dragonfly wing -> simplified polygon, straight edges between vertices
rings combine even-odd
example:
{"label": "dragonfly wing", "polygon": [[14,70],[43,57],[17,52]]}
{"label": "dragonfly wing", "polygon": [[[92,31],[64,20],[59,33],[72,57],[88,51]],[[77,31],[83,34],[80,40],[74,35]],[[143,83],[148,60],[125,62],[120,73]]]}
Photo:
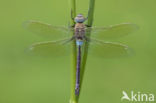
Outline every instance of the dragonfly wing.
{"label": "dragonfly wing", "polygon": [[113,58],[124,57],[130,55],[132,53],[130,48],[127,46],[119,43],[105,42],[100,41],[96,40],[93,41],[95,41],[94,43],[90,43],[90,48],[89,46],[90,52],[90,54],[98,57],[107,58]]}
{"label": "dragonfly wing", "polygon": [[34,44],[29,48],[30,52],[34,54],[34,55],[45,56],[50,56],[54,57],[63,56],[67,55],[69,53],[69,49],[70,49],[68,44],[64,44],[62,40],[60,41],[51,41],[38,43]]}
{"label": "dragonfly wing", "polygon": [[106,27],[93,27],[93,29],[91,29],[93,33],[97,33],[98,34],[93,35],[95,34],[92,35],[92,37],[97,38],[103,40],[104,39],[108,39],[121,37],[129,34],[134,32],[140,28],[135,24],[129,23],[121,23],[123,24],[119,24]]}
{"label": "dragonfly wing", "polygon": [[53,39],[58,39],[63,38],[69,36],[66,34],[70,32],[67,32],[71,30],[70,29],[63,27],[59,27],[53,26],[50,24],[44,23],[37,21],[31,20],[24,23],[24,28],[25,28],[30,31],[34,33],[49,37]]}

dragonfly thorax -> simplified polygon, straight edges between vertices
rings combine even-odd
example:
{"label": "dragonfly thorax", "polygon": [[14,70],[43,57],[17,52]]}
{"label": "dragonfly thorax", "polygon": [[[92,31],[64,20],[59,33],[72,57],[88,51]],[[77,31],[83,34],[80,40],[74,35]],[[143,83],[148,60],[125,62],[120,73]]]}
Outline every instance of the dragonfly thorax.
{"label": "dragonfly thorax", "polygon": [[81,23],[76,23],[75,26],[74,31],[75,29],[75,39],[78,40],[84,40],[85,36],[85,34],[86,30],[84,29],[86,29],[85,24]]}

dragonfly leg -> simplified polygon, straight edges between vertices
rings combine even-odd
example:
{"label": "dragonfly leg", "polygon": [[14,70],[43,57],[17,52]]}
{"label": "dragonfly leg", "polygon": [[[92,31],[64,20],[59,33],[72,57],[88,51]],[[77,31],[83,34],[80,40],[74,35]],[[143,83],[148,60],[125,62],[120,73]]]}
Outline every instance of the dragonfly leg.
{"label": "dragonfly leg", "polygon": [[87,20],[88,20],[88,16],[84,19]]}
{"label": "dragonfly leg", "polygon": [[86,24],[84,25],[87,27],[92,27]]}
{"label": "dragonfly leg", "polygon": [[71,9],[71,18],[74,22],[74,18],[72,17],[73,13]]}

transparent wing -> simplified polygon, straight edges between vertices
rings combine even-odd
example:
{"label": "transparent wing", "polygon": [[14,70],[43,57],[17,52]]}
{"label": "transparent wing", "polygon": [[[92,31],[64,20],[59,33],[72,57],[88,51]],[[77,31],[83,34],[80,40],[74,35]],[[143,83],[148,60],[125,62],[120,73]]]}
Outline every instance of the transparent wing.
{"label": "transparent wing", "polygon": [[64,27],[59,27],[53,26],[50,24],[44,23],[37,21],[31,20],[24,23],[24,28],[25,28],[30,31],[34,33],[49,37],[53,38],[54,39],[58,39],[63,38],[68,36],[70,36],[66,34],[69,33],[70,29],[73,29],[71,28],[69,29]]}
{"label": "transparent wing", "polygon": [[34,55],[45,56],[50,56],[55,57],[68,55],[67,54],[70,52],[69,49],[70,51],[69,44],[64,44],[63,40],[59,41],[51,41],[38,43],[34,44],[29,48],[30,52],[34,54]]}
{"label": "transparent wing", "polygon": [[116,38],[124,36],[134,32],[140,28],[135,24],[129,23],[121,23],[123,24],[112,25],[114,26],[102,27],[94,27],[90,29],[92,31],[92,35],[91,36],[95,38],[97,38],[103,40],[103,39]]}
{"label": "transparent wing", "polygon": [[131,53],[132,55],[131,49],[127,46],[119,43],[105,42],[100,41],[96,40],[93,41],[95,42],[90,43],[89,50],[90,54],[94,56],[105,58],[115,58],[129,56]]}

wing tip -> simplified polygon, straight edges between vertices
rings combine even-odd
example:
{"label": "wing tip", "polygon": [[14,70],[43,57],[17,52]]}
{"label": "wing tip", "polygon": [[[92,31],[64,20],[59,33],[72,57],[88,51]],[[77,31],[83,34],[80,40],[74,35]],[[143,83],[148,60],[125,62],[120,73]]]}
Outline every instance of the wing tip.
{"label": "wing tip", "polygon": [[25,28],[26,28],[32,23],[36,21],[32,20],[26,20],[28,21],[24,21],[22,24],[22,27]]}
{"label": "wing tip", "polygon": [[126,22],[128,23],[121,23],[123,24],[130,25],[135,29],[137,30],[140,29],[140,26],[134,23]]}

